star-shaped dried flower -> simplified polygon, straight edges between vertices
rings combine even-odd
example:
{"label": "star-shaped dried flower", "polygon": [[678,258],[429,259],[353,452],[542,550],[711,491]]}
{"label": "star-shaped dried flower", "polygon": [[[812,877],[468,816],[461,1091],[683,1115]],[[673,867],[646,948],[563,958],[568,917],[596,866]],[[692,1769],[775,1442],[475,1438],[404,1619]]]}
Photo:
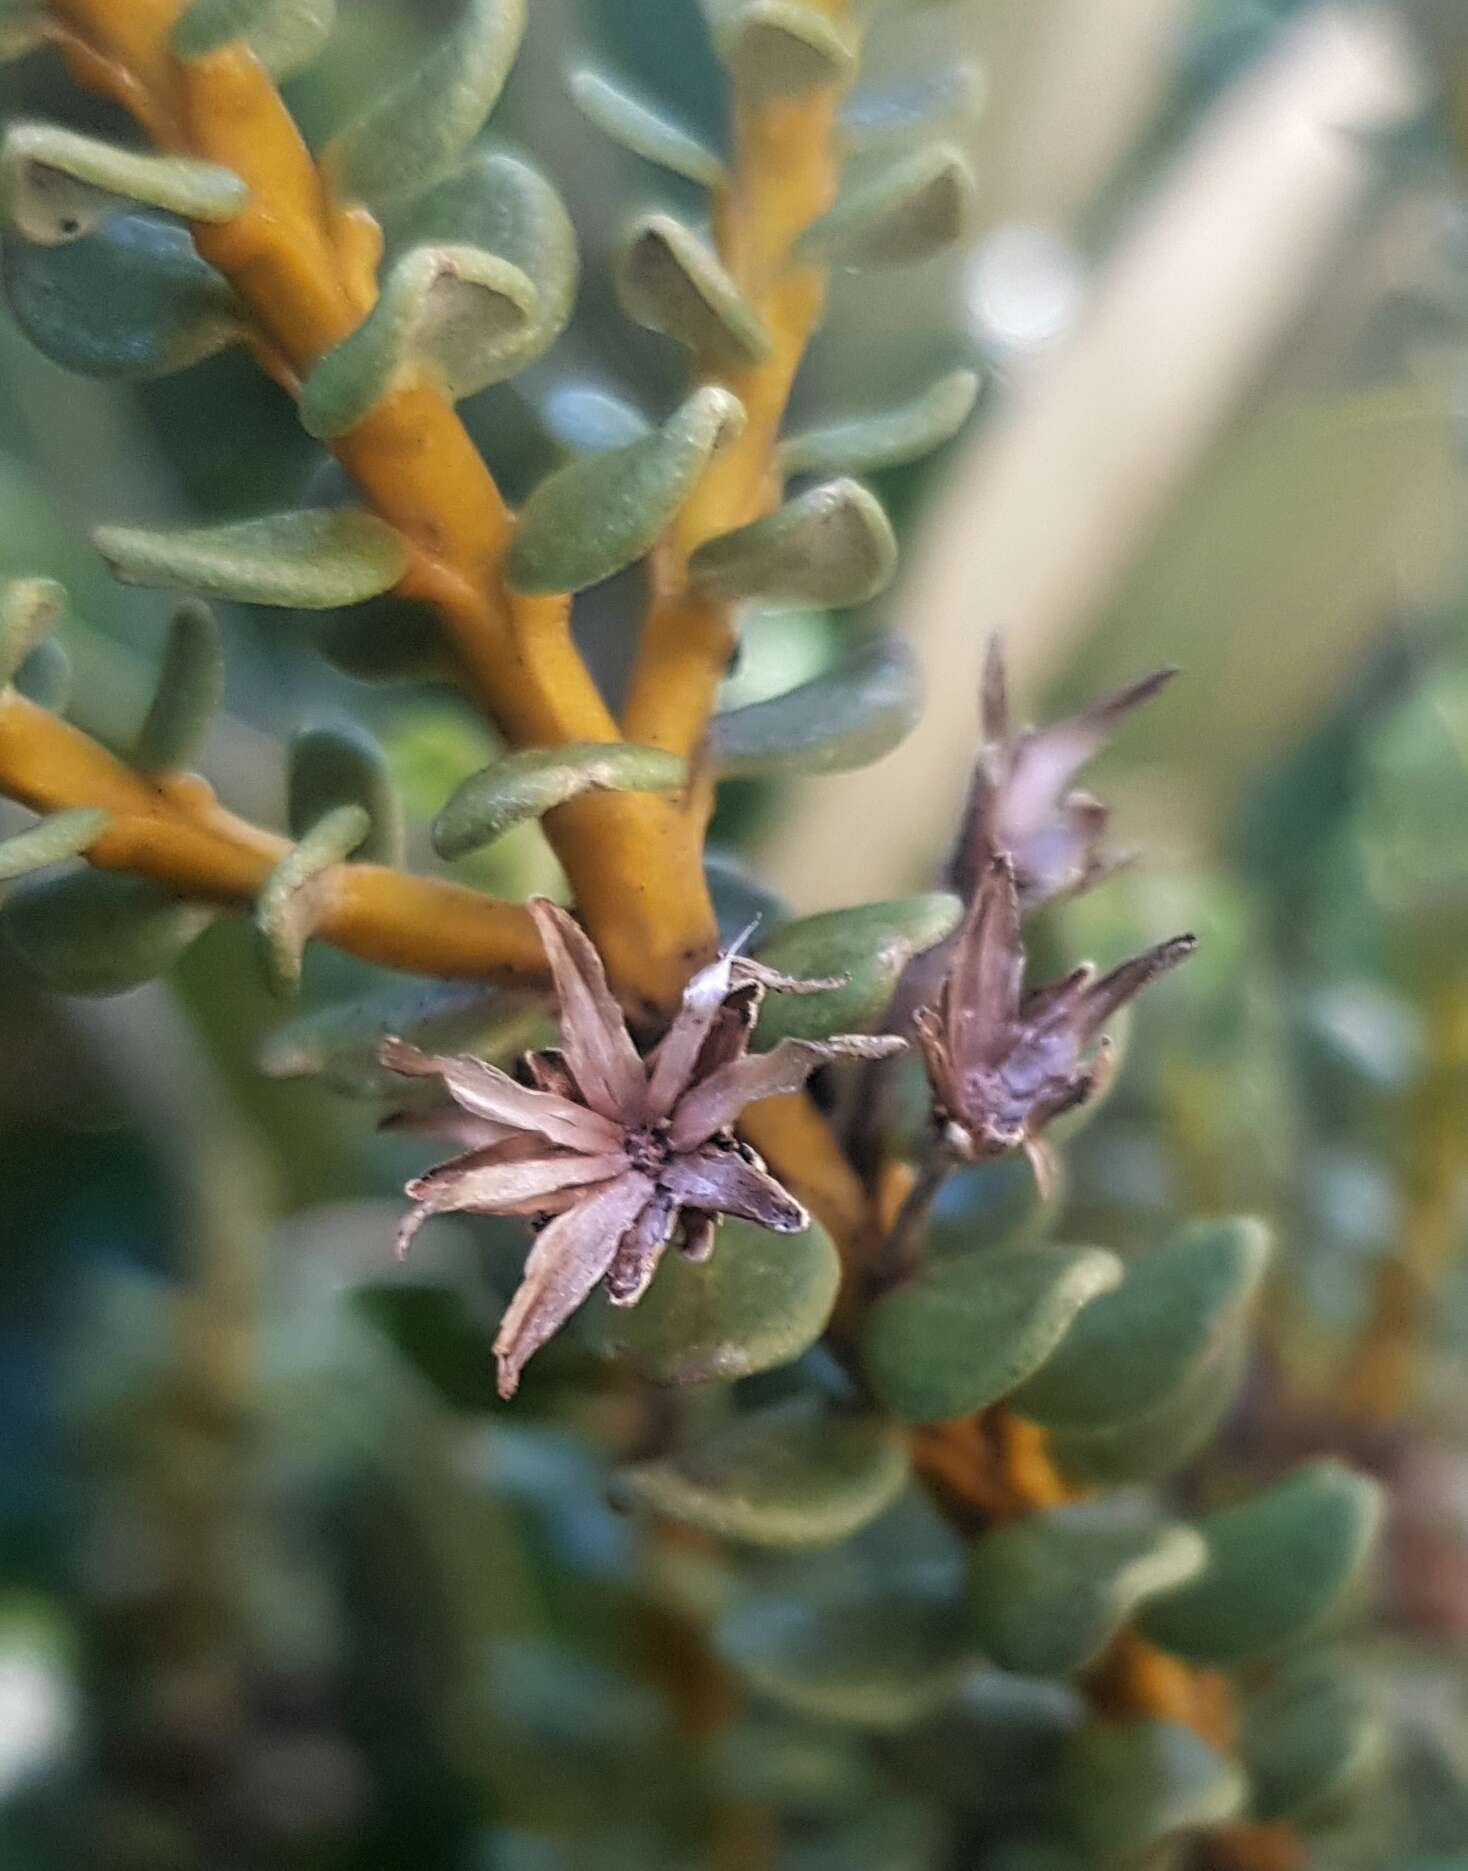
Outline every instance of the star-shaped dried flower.
{"label": "star-shaped dried flower", "polygon": [[1076,773],[1102,749],[1128,715],[1156,696],[1178,672],[1166,667],[1042,729],[1014,728],[1000,642],[994,637],[988,646],[982,687],[981,716],[985,745],[976,764],[964,821],[964,835],[952,866],[955,888],[970,901],[994,856],[1007,855],[1013,865],[1021,909],[1027,914],[1048,901],[1074,896],[1094,886],[1126,860],[1109,857],[1103,849],[1109,810],[1089,793],[1070,789]]}
{"label": "star-shaped dried flower", "polygon": [[810,1218],[734,1132],[740,1113],[751,1103],[800,1090],[818,1067],[841,1058],[877,1059],[902,1048],[902,1040],[847,1035],[823,1041],[783,1041],[767,1053],[748,1052],[765,990],[801,987],[733,953],[725,955],[692,978],[667,1034],[645,1059],[638,1053],[593,944],[570,916],[547,901],[531,903],[559,1001],[563,1049],[526,1055],[527,1086],[478,1058],[429,1055],[394,1038],[383,1045],[382,1062],[404,1075],[439,1078],[455,1104],[447,1126],[466,1152],[407,1185],[415,1206],[398,1234],[400,1255],[427,1218],[443,1211],[526,1216],[543,1222],[495,1342],[501,1396],[513,1395],[526,1362],[603,1282],[613,1305],[632,1306],[641,1298],[674,1235],[690,1259],[708,1258],[720,1216],[737,1216],[778,1232],[801,1233]]}
{"label": "star-shaped dried flower", "polygon": [[1198,944],[1190,934],[1173,938],[1099,977],[1088,963],[1053,985],[1025,992],[1020,897],[1014,868],[1007,857],[992,858],[968,913],[936,1005],[918,1010],[914,1026],[935,1094],[944,1145],[967,1162],[992,1159],[1020,1147],[1028,1153],[1043,1192],[1051,1185],[1053,1167],[1043,1133],[1058,1117],[1089,1102],[1106,1086],[1112,1051],[1100,1032],[1107,1021],[1149,984],[1192,954]]}

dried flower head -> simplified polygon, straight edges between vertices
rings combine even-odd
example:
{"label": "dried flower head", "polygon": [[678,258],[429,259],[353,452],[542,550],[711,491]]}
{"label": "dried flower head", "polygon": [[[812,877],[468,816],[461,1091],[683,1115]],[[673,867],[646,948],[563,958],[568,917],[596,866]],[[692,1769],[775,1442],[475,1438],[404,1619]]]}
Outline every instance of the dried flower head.
{"label": "dried flower head", "polygon": [[799,1090],[819,1066],[840,1058],[875,1059],[902,1048],[902,1040],[846,1036],[823,1041],[784,1041],[765,1054],[748,1050],[766,989],[801,987],[731,952],[692,978],[670,1030],[646,1059],[639,1055],[593,945],[571,916],[546,901],[531,903],[559,1001],[563,1049],[526,1055],[527,1086],[478,1058],[429,1055],[396,1039],[383,1044],[382,1062],[403,1075],[439,1078],[455,1104],[447,1126],[466,1152],[407,1185],[415,1206],[398,1233],[400,1255],[429,1216],[446,1211],[527,1216],[542,1224],[495,1342],[501,1395],[512,1396],[524,1365],[602,1282],[613,1305],[633,1306],[645,1292],[673,1237],[691,1259],[708,1258],[720,1216],[737,1216],[778,1232],[801,1233],[809,1217],[733,1130],[747,1104]]}
{"label": "dried flower head", "polygon": [[1014,729],[1002,652],[998,639],[989,640],[980,702],[985,745],[975,766],[962,841],[952,866],[956,888],[971,901],[994,857],[1007,854],[1013,866],[1021,910],[1028,913],[1048,901],[1073,896],[1092,887],[1126,860],[1108,856],[1102,847],[1109,820],[1108,808],[1088,793],[1070,788],[1076,773],[1100,751],[1129,714],[1156,696],[1178,672],[1167,667],[1043,729]]}
{"label": "dried flower head", "polygon": [[966,1161],[992,1159],[1020,1147],[1028,1153],[1043,1191],[1051,1185],[1053,1166],[1042,1134],[1058,1117],[1093,1100],[1108,1082],[1112,1049],[1100,1032],[1107,1020],[1148,985],[1194,952],[1197,940],[1188,934],[1167,941],[1098,978],[1088,963],[1051,986],[1025,992],[1020,897],[1014,868],[1007,857],[992,858],[971,906],[936,1004],[918,1011],[914,1025],[936,1098],[945,1145]]}

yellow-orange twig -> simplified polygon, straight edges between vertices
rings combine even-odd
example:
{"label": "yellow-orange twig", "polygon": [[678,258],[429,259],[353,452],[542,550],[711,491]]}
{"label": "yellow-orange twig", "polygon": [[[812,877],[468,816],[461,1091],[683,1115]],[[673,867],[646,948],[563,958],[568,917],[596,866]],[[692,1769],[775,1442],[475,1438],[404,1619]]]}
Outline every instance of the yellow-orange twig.
{"label": "yellow-orange twig", "polygon": [[[0,791],[42,813],[86,806],[109,810],[114,822],[89,854],[95,864],[152,879],[179,894],[232,907],[249,906],[289,844],[220,808],[207,784],[194,776],[170,776],[155,784],[130,769],[80,731],[10,690],[0,693]],[[451,883],[364,864],[341,866],[331,874],[318,933],[326,940],[379,965],[428,974],[540,986],[547,979],[543,955],[528,912]]]}

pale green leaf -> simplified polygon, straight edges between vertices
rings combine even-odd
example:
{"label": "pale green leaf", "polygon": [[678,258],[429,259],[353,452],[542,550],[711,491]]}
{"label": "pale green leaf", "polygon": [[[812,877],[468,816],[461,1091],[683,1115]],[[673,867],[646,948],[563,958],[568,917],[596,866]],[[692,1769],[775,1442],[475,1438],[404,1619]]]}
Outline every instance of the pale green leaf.
{"label": "pale green leaf", "polygon": [[1208,1665],[1227,1665],[1300,1642],[1323,1624],[1352,1586],[1372,1545],[1380,1521],[1382,1498],[1378,1484],[1332,1460],[1309,1464],[1241,1505],[1213,1513],[1198,1523],[1209,1549],[1209,1563],[1198,1579],[1150,1605],[1141,1622],[1146,1635],[1167,1650]]}
{"label": "pale green leaf", "polygon": [[14,685],[19,693],[37,705],[59,714],[66,710],[72,689],[72,671],[69,657],[58,640],[52,638],[40,643],[15,674]]}
{"label": "pale green leaf", "polygon": [[68,615],[69,603],[65,588],[55,581],[41,578],[23,578],[10,581],[0,588],[0,688],[13,681],[24,664]]}
{"label": "pale green leaf", "polygon": [[956,435],[972,411],[979,388],[978,374],[963,368],[942,378],[914,400],[902,406],[790,437],[779,448],[780,467],[788,475],[862,472],[899,465],[922,458]]}
{"label": "pale green leaf", "polygon": [[918,723],[922,708],[921,674],[913,651],[899,639],[877,639],[861,647],[848,662],[786,694],[714,718],[709,749],[716,770],[725,777],[759,777],[775,774],[843,772],[873,763],[898,746]]}
{"label": "pale green leaf", "polygon": [[1245,1706],[1241,1750],[1252,1783],[1252,1813],[1263,1822],[1306,1821],[1326,1815],[1360,1785],[1382,1758],[1385,1732],[1362,1683],[1339,1659],[1314,1654],[1294,1661]]}
{"label": "pale green leaf", "polygon": [[1054,1508],[982,1535],[969,1556],[970,1629],[982,1652],[1002,1669],[1032,1676],[1067,1676],[1094,1662],[1141,1603],[1198,1575],[1207,1560],[1206,1544],[1193,1529],[1162,1521],[1151,1508],[1122,1499]]}
{"label": "pale green leaf", "polygon": [[408,552],[399,534],[371,515],[349,508],[294,511],[215,527],[169,532],[110,526],[96,530],[94,543],[121,582],[162,587],[178,586],[241,602],[320,611],[357,603],[394,588],[408,567]]}
{"label": "pale green leaf", "polygon": [[861,269],[899,267],[924,261],[963,238],[970,224],[976,189],[966,157],[955,145],[932,146],[857,175],[843,191],[834,206],[801,237],[802,253],[830,264]]}
{"label": "pale green leaf", "polygon": [[592,69],[582,69],[573,74],[569,82],[572,96],[585,116],[620,146],[643,159],[701,185],[714,189],[724,182],[726,171],[721,159],[688,132],[665,119],[660,112]]}
{"label": "pale green leaf", "polygon": [[856,69],[857,55],[851,32],[828,11],[793,0],[743,0],[720,8],[715,35],[720,54],[730,68],[739,92],[752,100],[765,101],[846,83]]}
{"label": "pale green leaf", "polygon": [[687,782],[687,764],[681,758],[653,748],[624,743],[585,743],[522,751],[504,758],[467,780],[442,809],[433,826],[434,847],[447,859],[459,858],[491,842],[516,825],[538,818],[591,790],[626,792],[661,792],[675,790]]}
{"label": "pale green leaf", "polygon": [[635,323],[681,342],[697,356],[735,367],[763,361],[771,351],[769,332],[710,247],[674,217],[662,212],[641,216],[628,231],[617,257],[615,282],[621,307]]}
{"label": "pale green leaf", "polygon": [[106,220],[90,237],[51,247],[12,237],[3,246],[5,292],[18,324],[39,350],[66,369],[98,378],[149,379],[173,374],[241,339],[243,326],[231,287],[199,257],[185,228],[144,213],[120,213]]}
{"label": "pale green leaf", "polygon": [[211,923],[217,913],[212,908],[183,903],[146,879],[83,869],[55,878],[29,879],[18,885],[0,906],[0,932],[46,987],[64,994],[108,996],[130,990],[167,972]]}
{"label": "pale green leaf", "polygon": [[661,1459],[640,1463],[619,1471],[613,1486],[619,1498],[713,1535],[766,1547],[787,1548],[827,1545],[843,1540],[885,1511],[905,1487],[909,1467],[906,1441],[894,1428],[870,1417],[836,1414],[800,1401],[743,1416]]}
{"label": "pale green leaf", "polygon": [[405,853],[407,834],[403,807],[382,748],[366,729],[352,722],[308,728],[295,737],[290,753],[289,822],[292,837],[303,838],[322,818],[344,806],[358,806],[367,813],[371,828],[355,850],[359,859],[385,864],[401,864]]}
{"label": "pale green leaf", "polygon": [[493,110],[519,49],[526,22],[526,0],[464,0],[462,15],[453,30],[442,33],[424,59],[327,145],[322,165],[335,192],[344,199],[384,202],[415,194],[440,179],[461,161]]}
{"label": "pale green leaf", "polygon": [[287,997],[299,989],[306,944],[313,935],[329,898],[329,874],[361,846],[373,828],[368,812],[360,805],[345,805],[329,813],[280,860],[261,891],[255,907],[255,922],[266,979],[274,992]]}
{"label": "pale green leaf", "polygon": [[173,30],[173,50],[184,59],[201,58],[235,41],[244,41],[256,58],[276,79],[288,78],[312,63],[329,41],[335,21],[336,0],[191,0]]}
{"label": "pale green leaf", "polygon": [[840,979],[843,985],[817,993],[768,995],[761,1011],[753,1044],[765,1050],[784,1038],[817,1039],[868,1029],[882,1016],[906,964],[951,934],[963,914],[960,899],[943,893],[931,894],[820,914],[788,924],[756,951],[760,962],[792,978],[806,980]]}
{"label": "pale green leaf", "polygon": [[707,602],[730,603],[758,599],[768,604],[809,605],[836,608],[862,604],[887,587],[896,568],[897,545],[890,523],[877,498],[857,481],[840,478],[807,491],[762,519],[707,542],[693,554],[689,567],[689,587]]}
{"label": "pale green leaf", "polygon": [[936,1258],[878,1300],[867,1316],[860,1343],[864,1368],[878,1398],[897,1415],[916,1421],[944,1420],[970,1414],[1007,1396],[1052,1355],[1085,1307],[1119,1283],[1123,1269],[1114,1255],[1099,1249],[1019,1245]]}
{"label": "pale green leaf", "polygon": [[108,217],[128,204],[141,204],[199,222],[227,222],[243,211],[249,196],[245,183],[225,167],[187,157],[151,155],[132,151],[57,126],[27,123],[10,127],[0,157],[0,178],[8,220],[25,239],[41,245],[60,245],[91,233]]}
{"label": "pale green leaf", "polygon": [[130,762],[141,772],[151,774],[177,770],[192,762],[222,698],[225,678],[223,644],[213,613],[203,604],[191,603],[181,606],[174,615],[152,703],[132,747]]}
{"label": "pale green leaf", "polygon": [[59,812],[44,818],[37,825],[0,842],[0,882],[7,882],[24,877],[59,862],[81,856],[103,835],[110,823],[110,815],[102,810],[82,808]]}
{"label": "pale green leaf", "polygon": [[709,387],[696,392],[660,430],[625,447],[572,463],[540,484],[523,508],[507,562],[507,577],[512,589],[529,594],[577,591],[600,582],[645,556],[688,499],[718,448],[737,434],[743,422],[743,407],[725,390]]}

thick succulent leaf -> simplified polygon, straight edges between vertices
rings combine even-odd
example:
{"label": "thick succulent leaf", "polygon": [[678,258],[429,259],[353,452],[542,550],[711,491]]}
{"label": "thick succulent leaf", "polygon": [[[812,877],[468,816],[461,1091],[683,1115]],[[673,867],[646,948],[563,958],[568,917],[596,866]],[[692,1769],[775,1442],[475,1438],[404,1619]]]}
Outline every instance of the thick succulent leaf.
{"label": "thick succulent leaf", "polygon": [[849,771],[878,761],[902,742],[920,720],[923,702],[921,674],[912,649],[900,639],[879,638],[861,646],[846,663],[783,695],[715,717],[710,734],[710,758],[720,776],[742,778]]}
{"label": "thick succulent leaf", "polygon": [[60,643],[54,639],[49,639],[39,645],[16,673],[13,683],[19,693],[39,706],[61,714],[68,706],[72,685],[72,673],[70,659]]}
{"label": "thick succulent leaf", "polygon": [[827,1545],[845,1539],[889,1508],[905,1486],[909,1467],[906,1441],[895,1428],[871,1417],[837,1414],[801,1401],[746,1415],[662,1459],[623,1468],[613,1485],[620,1498],[719,1537],[780,1549]]}
{"label": "thick succulent leaf", "polygon": [[276,993],[286,997],[299,989],[305,948],[318,923],[322,906],[322,879],[361,846],[371,831],[372,821],[363,806],[349,804],[329,813],[282,858],[263,887],[254,912],[267,982]]}
{"label": "thick succulent leaf", "polygon": [[131,750],[131,763],[141,772],[151,774],[175,771],[188,765],[196,754],[222,698],[225,676],[223,645],[217,622],[207,606],[190,602],[180,607],[173,617],[154,696]]}
{"label": "thick succulent leaf", "polygon": [[1381,1491],[1376,1483],[1331,1460],[1307,1465],[1244,1504],[1213,1513],[1198,1523],[1209,1549],[1209,1564],[1197,1579],[1151,1604],[1142,1618],[1143,1633],[1164,1648],[1205,1664],[1227,1665],[1300,1642],[1328,1620],[1354,1582],[1371,1547],[1381,1515]]}
{"label": "thick succulent leaf", "polygon": [[1123,1282],[1078,1323],[1076,1334],[1016,1397],[1014,1406],[1023,1414],[1048,1426],[1087,1430],[1140,1417],[1162,1406],[1241,1322],[1258,1291],[1268,1261],[1269,1237],[1262,1223],[1238,1218],[1191,1223],[1158,1248],[1128,1261]]}
{"label": "thick succulent leaf", "polygon": [[477,248],[517,268],[533,282],[537,296],[535,319],[525,333],[520,358],[525,364],[543,351],[569,320],[578,281],[578,255],[574,228],[561,196],[544,174],[530,162],[502,151],[481,149],[436,185],[386,218],[385,231],[389,252],[394,258],[415,248],[462,245]]}
{"label": "thick succulent leaf", "polygon": [[844,103],[841,121],[848,145],[858,150],[888,144],[914,141],[968,122],[977,117],[983,105],[986,87],[982,70],[975,65],[960,63],[885,87],[857,90]]}
{"label": "thick succulent leaf", "polygon": [[621,147],[654,164],[712,189],[722,184],[726,173],[722,160],[687,131],[670,122],[643,100],[635,97],[594,69],[582,69],[571,75],[570,88],[574,100],[585,116]]}
{"label": "thick succulent leaf", "polygon": [[840,1812],[863,1798],[870,1783],[857,1738],[821,1731],[799,1721],[761,1710],[746,1713],[739,1722],[716,1737],[710,1750],[710,1777],[720,1797],[786,1811],[809,1813]]}
{"label": "thick succulent leaf", "polygon": [[629,445],[571,464],[539,486],[523,508],[507,561],[508,580],[513,589],[529,594],[577,591],[600,582],[645,556],[688,498],[718,448],[737,433],[743,422],[743,407],[728,392],[710,386],[695,393],[660,430]]}
{"label": "thick succulent leaf", "polygon": [[1048,1433],[1052,1455],[1065,1474],[1075,1481],[1115,1486],[1130,1482],[1155,1482],[1175,1473],[1211,1442],[1236,1401],[1248,1366],[1251,1338],[1242,1320],[1224,1332],[1176,1389],[1150,1411],[1118,1421],[1051,1429]]}
{"label": "thick succulent leaf", "polygon": [[421,684],[451,681],[457,666],[439,620],[426,604],[389,593],[343,608],[333,608],[313,616],[310,627],[316,650],[331,666],[355,680],[375,684]]}
{"label": "thick succulent leaf", "polygon": [[878,499],[858,482],[842,478],[811,489],[764,518],[707,542],[694,553],[689,566],[689,584],[696,594],[709,602],[732,603],[755,598],[768,603],[846,608],[866,602],[887,586],[897,565],[897,545],[890,523]]}
{"label": "thick succulent leaf", "polygon": [[167,532],[112,526],[97,529],[94,543],[121,582],[160,587],[184,587],[240,602],[319,611],[354,604],[389,590],[401,580],[408,566],[408,551],[400,535],[370,514],[349,509],[302,510],[214,527]]}
{"label": "thick succulent leaf", "polygon": [[244,331],[233,293],[225,279],[199,257],[186,230],[157,216],[122,212],[110,218],[88,238],[50,247],[11,237],[3,246],[5,290],[18,324],[40,351],[66,369],[97,378],[152,379],[175,373],[237,341]]}
{"label": "thick succulent leaf", "polygon": [[675,1252],[667,1254],[647,1296],[632,1310],[613,1308],[599,1295],[583,1314],[592,1341],[605,1356],[625,1357],[644,1377],[668,1386],[730,1381],[791,1362],[819,1338],[830,1316],[840,1278],[840,1264],[833,1244],[817,1223],[800,1236],[777,1235],[748,1223],[724,1222],[711,1259],[698,1265]]}
{"label": "thick succulent leaf", "polygon": [[1075,1687],[1051,1680],[1029,1679],[990,1669],[973,1674],[953,1701],[893,1743],[897,1766],[904,1779],[943,1799],[951,1808],[980,1817],[990,1826],[1042,1807],[1065,1741],[1088,1717],[1084,1697]]}
{"label": "thick succulent leaf", "polygon": [[363,860],[389,864],[401,863],[406,849],[406,827],[403,807],[382,748],[364,727],[346,724],[308,728],[297,736],[290,751],[289,820],[292,837],[301,838],[327,814],[345,806],[358,806],[367,813],[370,827],[355,854]]}
{"label": "thick succulent leaf", "polygon": [[455,402],[513,373],[521,363],[526,334],[538,323],[538,295],[533,281],[517,266],[477,247],[454,244],[418,247],[403,255],[390,270],[374,309],[357,330],[323,358],[304,383],[301,399],[301,420],[309,433],[324,440],[355,428],[384,401],[407,384],[427,379]]}
{"label": "thick succulent leaf", "polygon": [[173,50],[184,59],[201,58],[235,41],[243,41],[258,60],[277,79],[287,78],[310,64],[329,41],[335,20],[336,0],[191,0],[174,27]]}
{"label": "thick succulent leaf", "polygon": [[228,222],[241,212],[249,198],[246,184],[228,168],[191,158],[137,153],[54,125],[18,124],[8,130],[0,157],[0,178],[8,221],[25,239],[40,245],[56,246],[92,233],[104,220],[128,204],[141,204],[199,222]]}
{"label": "thick succulent leaf", "polygon": [[1091,1855],[1087,1862],[1106,1863],[1141,1851],[1179,1831],[1223,1824],[1240,1813],[1247,1793],[1241,1769],[1191,1730],[1167,1721],[1143,1720],[1130,1723],[1096,1723],[1081,1731],[1068,1745],[1055,1790],[1057,1817],[1078,1846]]}
{"label": "thick succulent leaf", "polygon": [[475,984],[412,980],[319,1008],[293,1019],[272,1033],[260,1051],[259,1068],[266,1077],[281,1079],[317,1077],[330,1088],[356,1096],[402,1098],[404,1079],[379,1061],[382,1042],[392,1035],[432,1052],[468,1053],[502,1066],[553,1032],[547,1012],[523,997],[487,990]]}
{"label": "thick succulent leaf", "polygon": [[712,249],[694,233],[669,214],[655,213],[640,217],[629,230],[618,254],[615,279],[620,306],[635,323],[678,341],[700,357],[734,367],[764,360],[772,348],[769,332]]}
{"label": "thick succulent leaf", "polygon": [[753,1044],[762,1051],[786,1038],[819,1039],[868,1029],[884,1014],[900,976],[912,957],[934,947],[955,929],[962,915],[962,901],[943,892],[820,914],[788,924],[758,950],[757,960],[779,973],[801,981],[839,980],[842,985],[816,993],[772,993],[763,1002]]}
{"label": "thick succulent leaf", "polygon": [[495,106],[520,46],[526,19],[525,0],[464,0],[462,16],[453,30],[441,34],[418,66],[393,86],[329,144],[323,156],[323,168],[335,192],[342,198],[385,203],[418,193],[440,179],[462,160]]}
{"label": "thick succulent leaf", "polygon": [[109,814],[102,810],[81,808],[49,815],[28,829],[0,842],[0,882],[11,882],[62,861],[81,856],[103,835],[110,822]]}
{"label": "thick succulent leaf", "polygon": [[857,52],[850,32],[827,11],[796,0],[737,0],[716,9],[715,41],[741,95],[762,102],[847,82],[857,66]]}
{"label": "thick succulent leaf", "polygon": [[1066,1676],[1094,1662],[1141,1603],[1198,1575],[1207,1560],[1206,1544],[1192,1528],[1163,1522],[1150,1507],[1122,1499],[1062,1507],[1036,1514],[982,1536],[969,1558],[970,1629],[980,1649],[1002,1669],[1033,1676]]}
{"label": "thick succulent leaf", "polygon": [[780,464],[785,474],[848,474],[901,465],[923,457],[957,434],[973,409],[981,380],[973,370],[959,369],[942,378],[916,398],[900,407],[820,428],[788,438],[779,447]]}
{"label": "thick succulent leaf", "polygon": [[1313,1655],[1293,1661],[1245,1707],[1241,1751],[1251,1782],[1253,1815],[1261,1821],[1307,1821],[1327,1813],[1363,1781],[1382,1756],[1383,1726],[1361,1681],[1337,1657]]}
{"label": "thick succulent leaf", "polygon": [[827,1602],[818,1595],[772,1593],[748,1598],[723,1619],[714,1634],[717,1651],[760,1695],[795,1713],[816,1719],[880,1730],[905,1727],[949,1698],[978,1661],[956,1637],[955,1606],[945,1592],[861,1592]]}
{"label": "thick succulent leaf", "polygon": [[924,261],[960,240],[968,228],[976,187],[965,156],[956,146],[940,144],[858,174],[831,209],[801,237],[801,252],[827,263],[861,269],[900,267]]}
{"label": "thick succulent leaf", "polygon": [[948,1256],[930,1261],[912,1278],[883,1296],[869,1311],[860,1342],[863,1365],[877,1397],[897,1415],[915,1421],[945,1420],[972,1413],[1008,1395],[1055,1351],[1083,1308],[1116,1285],[1123,1271],[1117,1257],[1100,1249],[1021,1245]]}
{"label": "thick succulent leaf", "polygon": [[0,688],[12,682],[22,668],[68,615],[69,603],[65,588],[55,581],[42,578],[23,578],[9,581],[0,590]]}
{"label": "thick succulent leaf", "polygon": [[167,972],[215,918],[213,908],[185,904],[146,880],[110,873],[83,870],[55,878],[32,879],[19,884],[0,906],[0,932],[46,986],[63,994],[105,996],[128,991]]}
{"label": "thick succulent leaf", "polygon": [[444,859],[458,859],[489,843],[517,825],[536,819],[589,791],[660,792],[675,790],[687,782],[687,765],[681,758],[657,749],[626,743],[578,743],[543,749],[530,749],[505,757],[468,779],[441,810],[433,826],[434,847]]}

